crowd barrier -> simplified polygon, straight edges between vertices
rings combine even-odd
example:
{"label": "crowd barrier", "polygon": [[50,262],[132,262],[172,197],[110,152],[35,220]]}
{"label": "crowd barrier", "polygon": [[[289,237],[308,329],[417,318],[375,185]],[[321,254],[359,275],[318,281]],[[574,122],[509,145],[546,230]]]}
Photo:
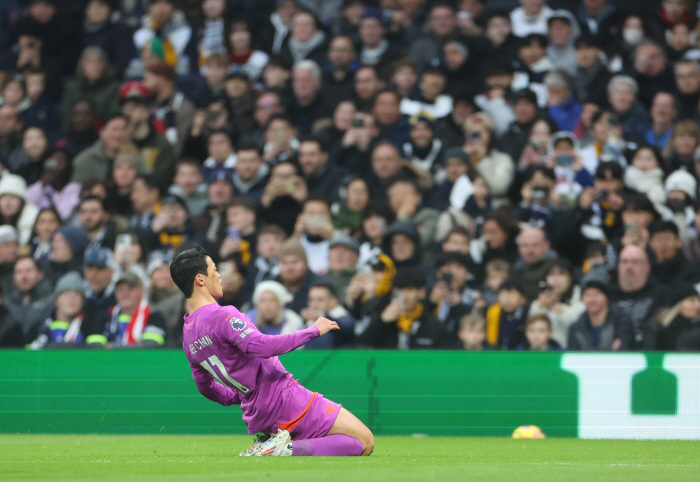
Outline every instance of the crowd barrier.
{"label": "crowd barrier", "polygon": [[[700,355],[669,353],[633,353],[605,354],[562,352],[353,351],[297,351],[281,357],[282,364],[304,385],[347,407],[379,435],[507,436],[519,425],[539,425],[548,437],[643,439],[700,439]],[[222,407],[198,394],[185,355],[181,350],[62,350],[37,352],[0,350],[0,433],[213,434],[246,434],[239,407]]]}

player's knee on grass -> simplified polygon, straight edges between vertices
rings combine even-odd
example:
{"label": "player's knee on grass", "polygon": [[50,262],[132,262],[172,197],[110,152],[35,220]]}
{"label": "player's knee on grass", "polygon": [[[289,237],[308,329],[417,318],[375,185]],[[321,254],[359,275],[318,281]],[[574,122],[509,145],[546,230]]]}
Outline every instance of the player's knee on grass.
{"label": "player's knee on grass", "polygon": [[359,440],[363,447],[362,455],[367,456],[373,452],[374,448],[374,437],[371,431],[367,427]]}

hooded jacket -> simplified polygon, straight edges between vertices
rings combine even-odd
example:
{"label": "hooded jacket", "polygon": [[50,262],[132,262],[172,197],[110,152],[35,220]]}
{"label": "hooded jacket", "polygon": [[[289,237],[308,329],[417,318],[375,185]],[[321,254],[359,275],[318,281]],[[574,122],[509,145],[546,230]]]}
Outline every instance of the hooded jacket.
{"label": "hooded jacket", "polygon": [[[395,264],[397,269],[408,267],[416,267],[420,265],[422,260],[422,253],[421,249],[420,236],[414,223],[407,221],[397,221],[390,226],[386,233],[381,246],[382,252],[386,253],[391,257]],[[391,239],[398,234],[402,234],[408,237],[413,241],[415,248],[413,255],[408,259],[400,261],[395,260],[391,251]]]}
{"label": "hooded jacket", "polygon": [[582,313],[578,320],[569,327],[567,349],[577,351],[611,351],[613,343],[616,339],[620,339],[621,343],[619,350],[626,350],[631,349],[634,339],[634,335],[632,325],[628,317],[622,312],[610,306],[605,322],[599,329],[597,346],[593,344],[593,334],[591,322],[587,312]]}

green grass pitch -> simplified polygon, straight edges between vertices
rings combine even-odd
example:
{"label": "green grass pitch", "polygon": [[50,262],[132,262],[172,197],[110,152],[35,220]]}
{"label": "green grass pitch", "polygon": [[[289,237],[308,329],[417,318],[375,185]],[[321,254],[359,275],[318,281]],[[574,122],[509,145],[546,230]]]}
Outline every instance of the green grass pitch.
{"label": "green grass pitch", "polygon": [[281,480],[285,482],[396,481],[539,481],[611,481],[618,482],[667,481],[680,482],[700,480],[700,442],[660,441],[600,441],[565,439],[517,440],[502,438],[445,438],[377,437],[375,453],[370,457],[324,458],[240,458],[237,454],[247,447],[253,438],[244,436],[108,435],[0,435],[0,480],[23,480],[46,481],[66,480],[85,481],[238,481]]}

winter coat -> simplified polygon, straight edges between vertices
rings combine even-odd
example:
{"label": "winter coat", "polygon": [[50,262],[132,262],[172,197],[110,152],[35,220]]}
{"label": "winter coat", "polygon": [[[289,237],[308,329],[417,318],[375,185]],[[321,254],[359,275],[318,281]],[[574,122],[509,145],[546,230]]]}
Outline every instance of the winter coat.
{"label": "winter coat", "polygon": [[634,336],[632,324],[625,314],[611,307],[604,323],[600,328],[597,345],[593,345],[592,334],[592,326],[589,318],[587,312],[582,313],[579,318],[569,329],[568,336],[567,349],[577,351],[611,351],[613,343],[616,339],[621,339],[621,344],[619,350],[627,350],[631,349],[634,342]]}
{"label": "winter coat", "polygon": [[507,203],[507,197],[509,189],[515,177],[515,166],[513,160],[509,155],[499,151],[493,148],[484,158],[480,159],[476,165],[476,169],[486,182],[489,187],[495,205],[499,206]]}
{"label": "winter coat", "polygon": [[113,115],[120,113],[119,96],[119,90],[120,86],[119,82],[111,78],[104,77],[92,84],[82,77],[78,77],[66,83],[61,101],[61,118],[63,122],[62,126],[63,130],[68,130],[73,106],[80,100],[86,99],[90,101],[94,107],[96,117],[104,121]]}

